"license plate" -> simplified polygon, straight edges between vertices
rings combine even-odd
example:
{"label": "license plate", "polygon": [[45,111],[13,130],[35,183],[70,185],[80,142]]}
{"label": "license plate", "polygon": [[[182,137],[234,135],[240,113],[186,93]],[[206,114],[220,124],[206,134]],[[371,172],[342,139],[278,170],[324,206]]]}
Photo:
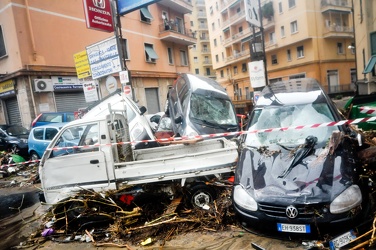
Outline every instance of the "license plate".
{"label": "license plate", "polygon": [[335,238],[329,242],[330,250],[334,250],[339,249],[344,246],[348,244],[351,241],[356,238],[353,231],[352,230],[350,231],[345,233]]}
{"label": "license plate", "polygon": [[291,224],[277,223],[277,227],[278,231],[283,232],[301,233],[309,233],[311,232],[310,227],[310,225],[298,224]]}

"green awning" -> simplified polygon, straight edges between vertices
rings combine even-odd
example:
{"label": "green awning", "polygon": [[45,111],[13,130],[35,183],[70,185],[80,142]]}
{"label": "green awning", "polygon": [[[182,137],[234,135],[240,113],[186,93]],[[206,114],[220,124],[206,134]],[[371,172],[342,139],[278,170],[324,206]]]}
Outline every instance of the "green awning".
{"label": "green awning", "polygon": [[225,34],[228,30],[229,31],[230,28],[228,27],[224,29],[223,31]]}
{"label": "green awning", "polygon": [[144,7],[140,9],[141,12],[144,17],[148,19],[153,19],[152,15],[151,14],[147,8],[145,7]]}
{"label": "green awning", "polygon": [[158,59],[158,57],[156,53],[152,47],[150,47],[146,46],[145,49],[146,52],[151,59]]}
{"label": "green awning", "polygon": [[368,63],[363,72],[363,74],[366,74],[372,72],[373,68],[374,69],[376,62],[376,55],[373,55],[370,59]]}
{"label": "green awning", "polygon": [[249,36],[245,38],[244,37],[241,41],[241,43],[247,42],[251,40],[253,36],[251,36],[253,35]]}

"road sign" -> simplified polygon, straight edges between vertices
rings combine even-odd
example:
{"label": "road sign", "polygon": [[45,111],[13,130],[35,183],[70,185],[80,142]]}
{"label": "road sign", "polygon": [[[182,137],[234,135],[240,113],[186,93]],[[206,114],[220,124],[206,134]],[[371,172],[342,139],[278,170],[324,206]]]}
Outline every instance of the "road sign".
{"label": "road sign", "polygon": [[250,23],[252,25],[259,27],[261,27],[261,22],[259,14],[260,8],[259,4],[259,0],[244,0],[245,4],[246,12],[246,21]]}
{"label": "road sign", "polygon": [[131,94],[131,87],[128,85],[124,85],[123,90],[124,88],[124,94],[129,95]]}

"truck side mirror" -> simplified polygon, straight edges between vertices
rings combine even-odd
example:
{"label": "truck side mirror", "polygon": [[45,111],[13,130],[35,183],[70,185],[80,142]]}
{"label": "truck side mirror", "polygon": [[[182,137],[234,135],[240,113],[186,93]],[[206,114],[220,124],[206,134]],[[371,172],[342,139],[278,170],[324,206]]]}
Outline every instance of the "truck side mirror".
{"label": "truck side mirror", "polygon": [[140,110],[142,116],[147,110],[146,107],[142,106],[139,108]]}

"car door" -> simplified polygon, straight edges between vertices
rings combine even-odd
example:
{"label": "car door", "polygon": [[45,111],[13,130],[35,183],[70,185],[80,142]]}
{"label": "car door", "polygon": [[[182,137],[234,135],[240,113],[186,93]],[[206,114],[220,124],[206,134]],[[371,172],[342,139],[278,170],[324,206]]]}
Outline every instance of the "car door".
{"label": "car door", "polygon": [[61,131],[49,146],[47,151],[42,161],[43,166],[40,169],[41,180],[47,202],[55,202],[61,198],[60,192],[65,192],[69,193],[75,190],[97,188],[105,187],[109,185],[109,181],[104,152],[101,151],[99,146],[93,146],[99,143],[99,123],[92,123],[68,127]]}
{"label": "car door", "polygon": [[6,133],[1,130],[0,131],[0,150],[6,150],[7,145],[6,138],[7,137]]}

